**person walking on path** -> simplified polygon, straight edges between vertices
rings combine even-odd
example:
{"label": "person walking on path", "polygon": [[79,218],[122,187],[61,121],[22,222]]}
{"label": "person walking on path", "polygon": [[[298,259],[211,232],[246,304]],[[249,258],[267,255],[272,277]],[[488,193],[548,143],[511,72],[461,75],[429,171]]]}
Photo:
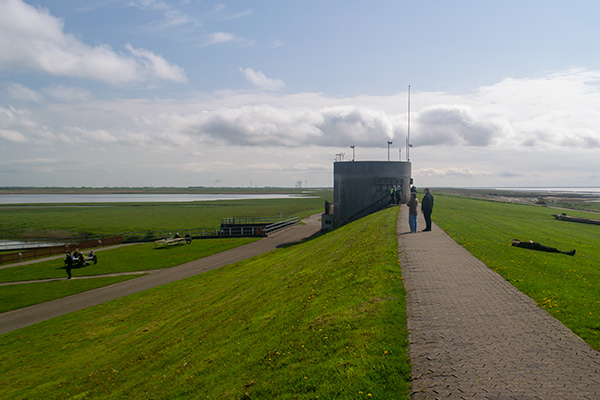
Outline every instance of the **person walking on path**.
{"label": "person walking on path", "polygon": [[426,224],[426,228],[422,231],[431,231],[432,222],[431,221],[431,216],[433,209],[434,199],[429,190],[429,188],[425,188],[424,191],[425,194],[422,200],[421,206],[421,210],[423,214]]}
{"label": "person walking on path", "polygon": [[417,231],[417,222],[418,208],[419,202],[417,198],[417,194],[414,192],[411,193],[411,198],[408,202],[407,205],[409,208],[409,224],[411,233],[416,233]]}

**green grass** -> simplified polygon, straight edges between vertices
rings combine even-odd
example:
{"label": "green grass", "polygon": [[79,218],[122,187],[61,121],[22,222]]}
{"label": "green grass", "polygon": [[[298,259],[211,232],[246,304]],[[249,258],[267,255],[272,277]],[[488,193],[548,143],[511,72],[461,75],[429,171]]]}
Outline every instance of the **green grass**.
{"label": "green grass", "polygon": [[305,198],[243,200],[173,203],[144,203],[78,204],[16,205],[0,205],[0,238],[14,239],[24,237],[64,237],[85,234],[93,235],[168,230],[177,230],[199,228],[219,228],[222,218],[239,217],[258,217],[282,215],[287,217],[296,216],[303,218],[322,210],[324,201],[332,196],[332,191],[319,191]]}
{"label": "green grass", "polygon": [[141,276],[142,274],[130,275],[107,277],[100,277],[92,279],[47,282],[20,284],[0,286],[0,313],[34,305],[98,288],[114,284]]}
{"label": "green grass", "polygon": [[[190,245],[186,245],[156,249],[153,243],[146,243],[96,251],[98,263],[80,268],[74,268],[72,272],[73,276],[87,276],[168,268],[224,251],[233,248],[254,242],[258,238],[236,238],[232,239],[216,239],[194,240]],[[18,266],[0,268],[0,282],[11,282],[66,277],[63,258]]]}
{"label": "green grass", "polygon": [[[79,268],[72,269],[72,277],[103,275],[122,272],[131,272],[164,268],[168,268],[211,255],[258,240],[254,238],[239,238],[235,239],[223,239],[195,240],[189,245],[160,249],[155,249],[153,243],[147,243],[97,251],[98,264]],[[82,280],[69,280],[0,286],[0,312],[3,312],[56,299],[141,276],[141,274],[127,276],[113,277],[100,277]],[[0,270],[0,282],[14,282],[67,277],[62,258],[19,266],[7,267]]]}
{"label": "green grass", "polygon": [[396,230],[397,208],[390,208],[315,239],[200,275],[47,321],[0,337],[0,397],[42,399],[86,398],[103,399],[136,398],[171,399],[186,398],[237,399],[362,399],[408,399],[409,368],[405,322],[405,296],[398,263]]}
{"label": "green grass", "polygon": [[[474,255],[530,297],[596,349],[600,351],[600,248],[598,244],[600,226],[560,221],[555,220],[551,215],[562,211],[541,207],[487,201],[449,195],[437,195],[433,217],[437,224]],[[548,253],[512,247],[510,243],[513,238],[531,240],[567,251],[575,248],[577,252],[574,257],[560,254]],[[597,218],[597,214],[589,214],[579,211],[568,211],[569,215]]]}

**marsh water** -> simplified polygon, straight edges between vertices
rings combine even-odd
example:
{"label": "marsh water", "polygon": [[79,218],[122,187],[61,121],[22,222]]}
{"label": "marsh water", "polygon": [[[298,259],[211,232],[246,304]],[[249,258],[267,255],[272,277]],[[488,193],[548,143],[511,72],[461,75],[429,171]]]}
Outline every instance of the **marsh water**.
{"label": "marsh water", "polygon": [[261,199],[274,199],[293,198],[300,197],[299,195],[279,194],[2,194],[0,197],[0,204],[65,204],[88,203],[102,203],[157,202],[188,202],[205,201],[228,200]]}

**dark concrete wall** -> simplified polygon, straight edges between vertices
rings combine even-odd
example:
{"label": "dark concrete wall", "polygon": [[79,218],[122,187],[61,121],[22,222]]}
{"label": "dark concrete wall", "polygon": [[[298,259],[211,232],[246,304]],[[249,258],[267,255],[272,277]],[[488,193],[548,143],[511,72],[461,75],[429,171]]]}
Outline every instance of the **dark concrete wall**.
{"label": "dark concrete wall", "polygon": [[334,224],[336,228],[346,223],[363,217],[388,206],[390,199],[390,188],[395,187],[401,187],[401,204],[407,204],[410,194],[411,162],[389,161],[347,161],[347,162],[334,162]]}

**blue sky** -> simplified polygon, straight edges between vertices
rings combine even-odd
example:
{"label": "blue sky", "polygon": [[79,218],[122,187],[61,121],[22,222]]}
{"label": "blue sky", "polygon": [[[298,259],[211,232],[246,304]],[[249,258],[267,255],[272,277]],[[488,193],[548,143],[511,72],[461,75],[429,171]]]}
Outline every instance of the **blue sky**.
{"label": "blue sky", "polygon": [[332,162],[340,152],[348,160],[355,144],[357,160],[387,160],[387,141],[393,141],[391,160],[406,160],[409,84],[411,89],[411,159],[416,186],[600,186],[598,153],[600,148],[600,54],[596,49],[600,34],[600,3],[592,1],[426,1],[246,1],[76,0],[46,1],[0,0],[0,139],[0,186],[294,186],[298,180],[309,186],[332,186]]}

